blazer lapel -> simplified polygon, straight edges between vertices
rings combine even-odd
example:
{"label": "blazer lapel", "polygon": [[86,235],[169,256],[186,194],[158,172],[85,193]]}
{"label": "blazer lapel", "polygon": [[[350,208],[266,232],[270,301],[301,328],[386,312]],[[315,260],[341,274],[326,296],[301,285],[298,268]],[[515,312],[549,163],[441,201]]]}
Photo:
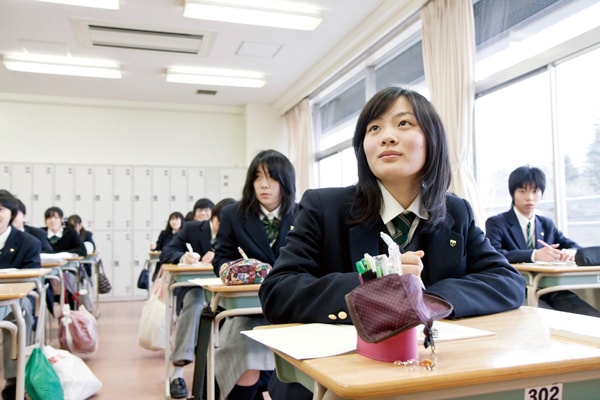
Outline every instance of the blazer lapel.
{"label": "blazer lapel", "polygon": [[535,233],[536,239],[534,245],[535,248],[540,248],[544,247],[536,240],[539,240],[546,241],[545,237],[545,233],[540,219],[536,216],[535,219]]}
{"label": "blazer lapel", "polygon": [[527,243],[522,231],[515,212],[511,209],[506,215],[506,218],[508,226],[509,232],[515,242],[520,249],[527,249]]}
{"label": "blazer lapel", "polygon": [[256,248],[264,254],[264,259],[260,259],[273,264],[275,260],[275,256],[273,251],[268,244],[268,240],[266,232],[262,222],[258,216],[252,215],[246,219],[245,228],[251,241],[253,241],[256,246]]}

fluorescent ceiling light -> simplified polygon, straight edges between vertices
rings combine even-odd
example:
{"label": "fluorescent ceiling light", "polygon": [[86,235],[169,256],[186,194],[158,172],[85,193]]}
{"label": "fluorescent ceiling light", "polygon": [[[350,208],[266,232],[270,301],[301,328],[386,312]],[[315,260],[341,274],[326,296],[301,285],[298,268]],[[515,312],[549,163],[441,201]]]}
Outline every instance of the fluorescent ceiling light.
{"label": "fluorescent ceiling light", "polygon": [[184,83],[204,85],[226,86],[245,87],[258,88],[264,86],[266,82],[263,75],[257,72],[219,69],[184,67],[172,67],[167,69],[167,82]]}
{"label": "fluorescent ceiling light", "polygon": [[314,30],[321,22],[320,10],[316,7],[307,4],[272,0],[185,0],[184,16],[191,18],[255,25],[303,30]]}
{"label": "fluorescent ceiling light", "polygon": [[36,1],[70,5],[89,7],[96,8],[112,9],[119,10],[119,0],[38,0]]}
{"label": "fluorescent ceiling light", "polygon": [[26,53],[24,54],[11,54],[2,56],[3,62],[7,69],[14,71],[78,76],[119,79],[122,77],[119,64],[112,61],[89,59],[59,56],[53,56],[35,55]]}

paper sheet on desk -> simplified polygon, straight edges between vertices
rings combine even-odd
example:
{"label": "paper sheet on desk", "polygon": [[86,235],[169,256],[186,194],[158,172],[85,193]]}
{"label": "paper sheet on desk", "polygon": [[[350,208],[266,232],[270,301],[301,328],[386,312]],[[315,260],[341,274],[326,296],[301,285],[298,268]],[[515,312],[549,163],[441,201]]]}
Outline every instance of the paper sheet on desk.
{"label": "paper sheet on desk", "polygon": [[42,262],[61,261],[71,258],[74,258],[78,256],[77,254],[66,252],[61,252],[59,253],[42,253],[40,254],[40,258]]}
{"label": "paper sheet on desk", "polygon": [[[304,359],[328,357],[349,352],[356,350],[357,334],[353,325],[341,325],[312,323],[294,326],[243,331],[241,333],[257,341],[300,360]],[[467,327],[461,325],[439,321],[435,321],[433,326],[438,330],[437,342],[466,339],[494,335],[496,334],[490,331]],[[417,328],[419,334],[418,340],[421,345],[423,341],[422,325]]]}
{"label": "paper sheet on desk", "polygon": [[191,279],[187,281],[194,284],[195,284],[199,286],[216,285],[221,285],[223,284],[221,279],[217,277],[211,278],[213,277],[209,278],[201,278]]}

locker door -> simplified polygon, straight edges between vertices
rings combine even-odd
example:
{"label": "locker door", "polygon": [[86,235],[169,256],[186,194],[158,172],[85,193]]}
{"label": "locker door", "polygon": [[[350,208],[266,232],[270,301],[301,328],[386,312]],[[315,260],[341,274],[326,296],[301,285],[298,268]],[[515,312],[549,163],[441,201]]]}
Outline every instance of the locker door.
{"label": "locker door", "polygon": [[183,167],[171,168],[170,175],[170,208],[169,212],[178,211],[184,214],[187,212],[187,203],[188,185],[187,168]]}
{"label": "locker door", "polygon": [[[188,168],[188,191],[187,200],[186,211],[190,211],[193,210],[194,203],[199,199],[206,196],[205,183],[205,170],[202,168]],[[221,199],[212,200],[216,202]],[[187,214],[182,211],[183,215]]]}
{"label": "locker door", "polygon": [[114,212],[114,229],[119,230],[132,230],[132,168],[127,166],[114,167],[114,192],[113,196]]}
{"label": "locker door", "polygon": [[54,169],[54,188],[53,205],[62,209],[64,213],[65,218],[67,218],[74,213],[74,167],[70,165],[56,165]]}
{"label": "locker door", "polygon": [[245,182],[246,170],[241,168],[228,168],[220,170],[221,194],[220,200],[221,199],[229,197],[236,199],[241,199],[243,187]]}
{"label": "locker door", "polygon": [[170,169],[167,167],[153,167],[152,178],[152,229],[155,236],[157,237],[161,230],[165,228],[168,217],[170,213],[170,200],[169,196],[170,188]]}
{"label": "locker door", "polygon": [[[106,230],[94,230],[94,238],[99,256],[102,261],[104,268],[104,270],[112,286],[114,287],[113,263],[113,236],[112,231]],[[111,290],[111,293],[100,295],[100,299],[109,299],[113,297],[114,290]]]}
{"label": "locker door", "polygon": [[140,230],[151,231],[152,227],[151,223],[152,219],[152,170],[148,167],[133,167],[133,228],[136,230]]}
{"label": "locker door", "polygon": [[94,195],[94,219],[96,223],[95,230],[113,230],[113,168],[109,166],[95,166]]}
{"label": "locker door", "polygon": [[45,226],[44,213],[47,208],[54,206],[53,187],[54,169],[52,165],[40,164],[34,164],[32,168],[33,171],[32,176],[32,200],[28,208],[28,220],[32,219],[36,222],[36,226]]}
{"label": "locker door", "polygon": [[45,225],[43,215],[43,210],[41,215],[38,215],[34,212],[32,207],[33,201],[32,202],[33,191],[32,187],[33,183],[33,170],[31,165],[25,164],[13,164],[12,169],[12,187],[9,189],[13,195],[17,196],[25,204],[27,212],[27,224],[38,227]]}
{"label": "locker door", "polygon": [[4,189],[9,191],[10,193],[14,195],[12,187],[12,182],[11,175],[12,165],[10,164],[0,163],[0,189]]}
{"label": "locker door", "polygon": [[113,276],[114,278],[112,283],[113,291],[113,297],[120,299],[127,300],[131,298],[133,294],[132,241],[132,236],[131,232],[121,231],[114,231],[113,258]]}
{"label": "locker door", "polygon": [[74,213],[80,215],[83,221],[84,227],[88,230],[93,232],[96,227],[94,212],[94,168],[90,166],[75,166],[74,203]]}

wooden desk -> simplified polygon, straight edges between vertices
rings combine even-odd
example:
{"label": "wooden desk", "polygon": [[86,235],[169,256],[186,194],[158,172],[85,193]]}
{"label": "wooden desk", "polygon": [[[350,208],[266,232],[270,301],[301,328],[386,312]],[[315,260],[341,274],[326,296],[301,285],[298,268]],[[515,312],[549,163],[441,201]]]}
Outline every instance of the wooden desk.
{"label": "wooden desk", "polygon": [[[277,372],[282,380],[302,383],[315,393],[314,399],[468,399],[486,400],[561,399],[568,400],[597,399],[600,388],[600,347],[589,343],[550,335],[549,328],[550,323],[555,323],[563,316],[585,323],[594,317],[562,313],[557,311],[531,307],[523,307],[504,313],[447,322],[492,331],[497,335],[472,339],[437,343],[438,364],[432,373],[421,367],[400,367],[390,363],[376,361],[361,356],[354,352],[336,356],[301,361],[275,351]],[[562,388],[562,397],[540,396],[541,386],[558,388]],[[420,346],[420,358],[429,357],[429,351]],[[538,390],[538,397],[530,396],[528,389]]]}
{"label": "wooden desk", "polygon": [[[28,268],[24,269],[0,269],[0,283],[14,283],[29,282],[34,283],[38,293],[38,296],[36,300],[36,308],[35,313],[38,317],[38,322],[37,327],[42,329],[45,327],[46,305],[46,292],[42,278],[50,273],[52,271],[47,268]],[[42,333],[41,338],[43,343],[45,337]]]}
{"label": "wooden desk", "polygon": [[[20,300],[29,294],[34,289],[35,284],[31,282],[22,282],[18,283],[0,283],[0,306],[10,306],[16,321],[16,338],[13,333],[12,350],[13,352],[12,357],[17,359],[16,394],[16,399],[20,400],[24,399],[25,359],[25,352],[26,328],[20,304]],[[0,327],[6,329],[13,331],[15,326],[12,322],[6,321],[0,321]]]}
{"label": "wooden desk", "polygon": [[521,263],[523,264],[512,264],[523,276],[527,282],[527,305],[532,306],[538,306],[539,297],[545,294],[561,290],[583,289],[590,288],[600,288],[600,266],[584,267],[580,267],[574,264],[557,264]]}
{"label": "wooden desk", "polygon": [[162,267],[165,274],[165,289],[167,294],[166,307],[166,313],[165,336],[166,340],[165,347],[165,387],[167,399],[170,399],[170,376],[172,345],[172,328],[174,320],[175,301],[174,290],[178,287],[194,287],[198,286],[188,281],[191,279],[205,277],[215,277],[212,264],[198,264],[190,265],[182,264],[163,264]]}
{"label": "wooden desk", "polygon": [[245,285],[226,286],[221,283],[219,278],[205,279],[205,283],[200,285],[204,290],[205,296],[209,302],[211,311],[215,313],[220,305],[224,310],[219,312],[211,324],[210,335],[208,343],[207,356],[207,400],[214,400],[215,396],[214,379],[214,348],[218,346],[218,330],[220,321],[227,317],[246,315],[262,314],[262,310],[258,296],[259,284]]}

